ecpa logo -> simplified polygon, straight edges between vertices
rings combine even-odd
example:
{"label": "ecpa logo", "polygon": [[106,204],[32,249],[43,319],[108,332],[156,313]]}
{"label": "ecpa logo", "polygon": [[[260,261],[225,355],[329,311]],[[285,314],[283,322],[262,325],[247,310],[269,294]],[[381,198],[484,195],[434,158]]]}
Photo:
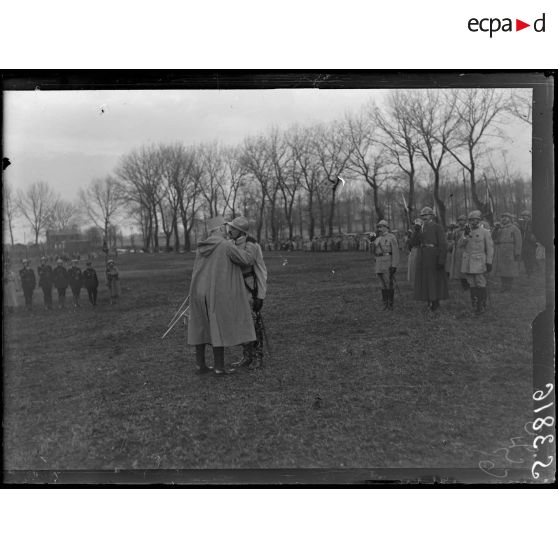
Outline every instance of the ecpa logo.
{"label": "ecpa logo", "polygon": [[[513,27],[512,18],[484,18],[480,19],[476,18],[471,18],[468,22],[468,29],[472,32],[488,32],[491,39],[495,32],[505,32],[520,31],[528,27],[532,25],[519,19],[515,18],[515,30]],[[541,17],[535,20],[532,26],[535,32],[545,32],[545,13],[543,13]]]}

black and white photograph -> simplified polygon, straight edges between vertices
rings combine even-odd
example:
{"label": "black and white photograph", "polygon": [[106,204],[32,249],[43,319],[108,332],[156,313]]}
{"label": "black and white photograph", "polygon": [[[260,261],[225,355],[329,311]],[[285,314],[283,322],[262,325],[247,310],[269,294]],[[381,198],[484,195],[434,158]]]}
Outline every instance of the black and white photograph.
{"label": "black and white photograph", "polygon": [[3,474],[5,483],[58,484],[359,484],[386,482],[457,484],[553,483],[555,479],[554,302],[554,170],[552,130],[553,76],[541,72],[477,73],[226,73],[5,73],[2,83],[3,311]]}

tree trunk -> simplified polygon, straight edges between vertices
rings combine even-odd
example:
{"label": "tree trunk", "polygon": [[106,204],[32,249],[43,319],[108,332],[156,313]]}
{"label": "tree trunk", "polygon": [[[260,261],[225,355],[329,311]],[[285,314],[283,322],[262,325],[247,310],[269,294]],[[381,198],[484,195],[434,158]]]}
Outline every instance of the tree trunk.
{"label": "tree trunk", "polygon": [[373,193],[373,199],[375,211],[377,219],[377,222],[381,220],[385,219],[383,209],[381,206],[379,199],[379,188],[376,183],[370,183]]}
{"label": "tree trunk", "polygon": [[173,216],[173,228],[175,239],[175,252],[179,253],[180,245],[178,226],[178,219],[176,211]]}
{"label": "tree trunk", "polygon": [[438,211],[439,218],[440,224],[446,230],[446,208],[443,200],[439,197],[440,179],[439,171],[435,169],[434,174],[434,190],[433,195],[436,207]]}
{"label": "tree trunk", "polygon": [[314,236],[315,226],[315,222],[313,208],[313,191],[310,191],[309,194],[308,212],[309,214],[309,240],[313,240]]}

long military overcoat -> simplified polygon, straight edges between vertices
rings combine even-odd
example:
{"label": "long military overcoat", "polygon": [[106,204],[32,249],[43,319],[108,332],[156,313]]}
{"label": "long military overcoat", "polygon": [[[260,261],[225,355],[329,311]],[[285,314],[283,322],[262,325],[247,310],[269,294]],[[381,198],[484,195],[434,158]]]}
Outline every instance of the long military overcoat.
{"label": "long military overcoat", "polygon": [[256,340],[249,299],[249,294],[244,284],[241,265],[252,265],[255,259],[251,253],[240,249],[231,241],[226,240],[222,234],[214,233],[207,239],[199,243],[190,284],[190,317],[188,325],[188,345],[210,344],[215,347],[230,347]]}
{"label": "long military overcoat", "polygon": [[447,246],[446,237],[442,228],[438,223],[424,223],[422,232],[413,234],[410,242],[411,246],[418,246],[418,250],[415,264],[414,295],[415,300],[431,301],[444,300],[449,297],[447,278],[444,267],[446,259]]}
{"label": "long military overcoat", "polygon": [[516,259],[520,259],[522,252],[522,241],[520,229],[512,223],[510,223],[493,232],[493,237],[495,248],[494,266],[493,271],[496,276],[503,277],[519,277],[519,263]]}
{"label": "long military overcoat", "polygon": [[464,228],[455,231],[454,245],[453,250],[451,254],[451,262],[449,271],[450,275],[450,279],[457,279],[461,280],[466,278],[465,274],[461,271],[464,249],[464,244],[461,242],[463,238],[464,234]]}

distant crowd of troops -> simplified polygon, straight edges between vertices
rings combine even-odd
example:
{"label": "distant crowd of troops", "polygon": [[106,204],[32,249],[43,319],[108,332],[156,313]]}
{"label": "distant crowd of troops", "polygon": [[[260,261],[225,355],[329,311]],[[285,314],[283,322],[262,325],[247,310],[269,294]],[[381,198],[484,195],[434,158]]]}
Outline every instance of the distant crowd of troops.
{"label": "distant crowd of troops", "polygon": [[[18,306],[17,299],[18,282],[23,292],[26,310],[31,310],[33,305],[33,295],[37,286],[42,290],[44,307],[49,310],[53,310],[53,291],[57,292],[57,307],[63,310],[66,306],[66,295],[69,288],[72,296],[72,306],[76,308],[80,307],[82,288],[87,291],[89,303],[93,306],[97,305],[99,281],[96,271],[93,267],[92,262],[88,260],[84,271],[80,267],[80,261],[76,259],[71,260],[69,267],[61,257],[57,259],[54,268],[49,264],[47,257],[42,257],[36,273],[31,267],[28,259],[22,260],[22,267],[19,271],[19,281],[10,269],[4,269],[4,292],[5,304],[10,313]],[[119,272],[113,259],[109,259],[106,264],[105,274],[107,287],[110,295],[110,304],[117,304],[120,294]]]}

